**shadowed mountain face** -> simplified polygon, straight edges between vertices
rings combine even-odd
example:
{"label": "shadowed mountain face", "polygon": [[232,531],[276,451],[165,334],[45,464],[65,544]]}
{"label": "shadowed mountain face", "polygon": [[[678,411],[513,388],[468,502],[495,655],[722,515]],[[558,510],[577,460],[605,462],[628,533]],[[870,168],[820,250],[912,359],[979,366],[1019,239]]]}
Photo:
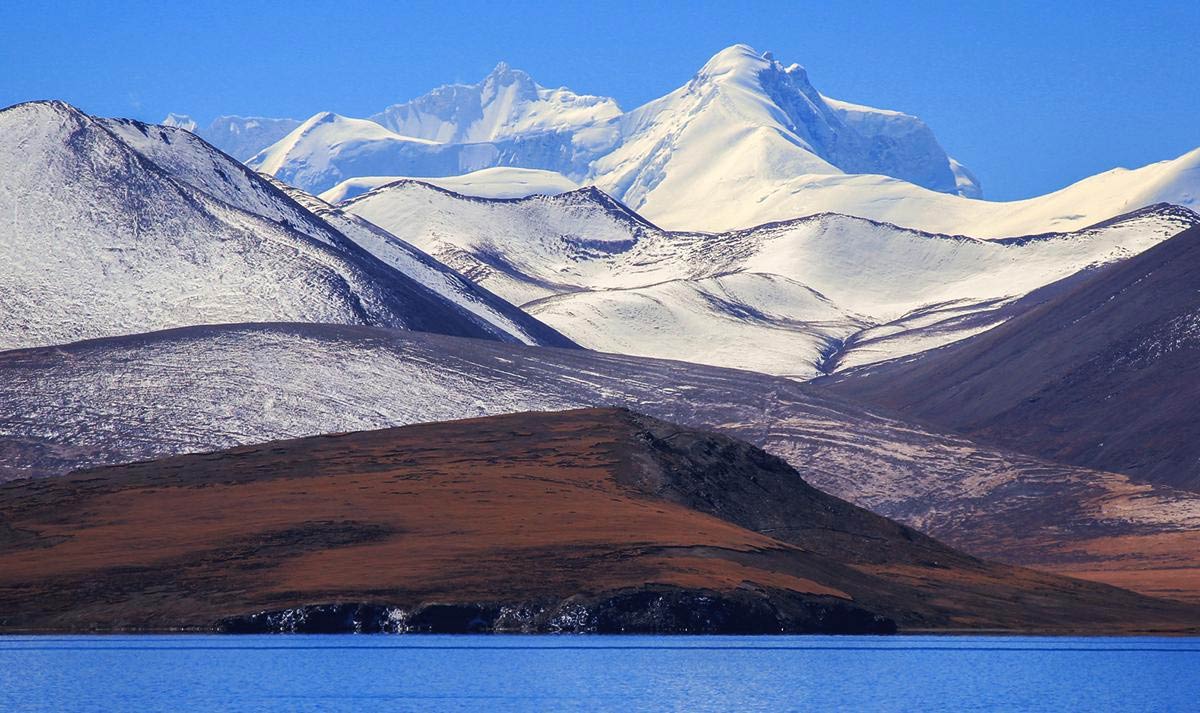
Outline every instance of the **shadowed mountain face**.
{"label": "shadowed mountain face", "polygon": [[50,480],[22,480],[0,487],[0,610],[8,630],[94,629],[355,630],[507,630],[761,632],[778,631],[885,632],[893,629],[1114,630],[1189,630],[1200,626],[1200,609],[1148,598],[1113,588],[981,561],[814,489],[782,461],[737,440],[682,428],[616,408],[523,414],[278,442],[95,470]]}
{"label": "shadowed mountain face", "polygon": [[688,426],[717,429],[744,439],[790,462],[816,487],[914,527],[975,555],[1069,571],[1163,595],[1196,598],[1200,592],[1200,495],[1168,488],[1135,485],[1125,476],[1059,464],[979,444],[968,439],[867,410],[792,380],[749,372],[578,350],[530,348],[422,333],[326,325],[241,325],[193,328],[0,354],[0,401],[9,407],[0,414],[0,465],[12,476],[61,473],[70,469],[218,449],[278,439],[524,411],[620,405]]}
{"label": "shadowed mountain face", "polygon": [[1192,228],[1150,250],[1070,283],[1035,309],[969,340],[915,357],[846,373],[826,383],[831,390],[889,408],[987,440],[1051,459],[1126,474],[1145,482],[1200,490],[1200,296],[1200,229]]}

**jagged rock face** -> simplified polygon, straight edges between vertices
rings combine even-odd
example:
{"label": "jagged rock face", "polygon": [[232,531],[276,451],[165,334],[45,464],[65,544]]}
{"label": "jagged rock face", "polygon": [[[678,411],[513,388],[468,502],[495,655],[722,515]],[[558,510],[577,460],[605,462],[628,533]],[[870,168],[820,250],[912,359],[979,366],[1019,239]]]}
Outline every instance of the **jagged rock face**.
{"label": "jagged rock face", "polygon": [[[4,212],[13,218],[0,224],[0,258],[9,267],[0,278],[0,289],[6,296],[0,322],[0,348],[27,347],[197,323],[292,320],[424,329],[489,339],[568,344],[561,336],[482,291],[454,299],[375,257],[266,181],[182,129],[152,126],[124,120],[98,120],[60,102],[22,104],[0,112],[0,165],[4,165]],[[490,321],[484,311],[462,306],[490,302],[509,319]]]}
{"label": "jagged rock face", "polygon": [[[515,412],[623,404],[671,421],[732,433],[784,458],[820,488],[923,530],[976,554],[1018,563],[1087,570],[1091,576],[1174,596],[1195,597],[1200,588],[1179,578],[1195,568],[1200,536],[1200,498],[1191,493],[1134,485],[1124,476],[1057,464],[994,448],[853,405],[803,384],[750,372],[576,350],[536,349],[428,334],[326,325],[246,325],[196,328],[0,355],[0,401],[10,407],[0,418],[0,464],[11,476],[60,473],[73,469],[301,436]],[[1152,539],[1154,548],[1134,546]]]}
{"label": "jagged rock face", "polygon": [[954,345],[901,362],[850,373],[828,385],[832,389],[979,437],[1056,460],[1128,474],[1138,480],[1200,490],[1200,421],[1195,417],[1200,399],[1200,296],[1195,277],[1200,267],[1200,230],[1193,228],[1132,258],[1072,280],[1047,296],[1032,295],[1034,306],[1001,327]]}
{"label": "jagged rock face", "polygon": [[271,443],[85,472],[48,481],[20,481],[0,486],[0,608],[6,630],[136,630],[315,631],[378,630],[456,632],[504,630],[687,633],[884,633],[896,627],[1072,630],[1099,627],[1184,629],[1200,625],[1200,609],[968,557],[903,526],[816,491],[782,461],[729,437],[692,431],[616,408],[523,414]]}

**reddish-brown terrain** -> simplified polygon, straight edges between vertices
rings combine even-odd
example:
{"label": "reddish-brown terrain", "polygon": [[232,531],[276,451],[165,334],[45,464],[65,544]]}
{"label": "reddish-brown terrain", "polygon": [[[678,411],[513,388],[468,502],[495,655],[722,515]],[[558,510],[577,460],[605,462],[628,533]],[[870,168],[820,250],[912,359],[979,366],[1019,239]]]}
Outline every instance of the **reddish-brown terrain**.
{"label": "reddish-brown terrain", "polygon": [[1066,543],[1056,546],[1047,546],[1047,558],[1034,564],[1040,568],[1073,577],[1103,582],[1155,596],[1200,604],[1200,534],[1192,530],[1144,535],[1125,535],[1098,537],[1087,541]]}
{"label": "reddish-brown terrain", "polygon": [[689,430],[616,408],[534,413],[300,439],[86,471],[54,479],[16,481],[0,486],[0,624],[6,630],[336,630],[801,631],[980,630],[1071,632],[1199,631],[1200,609],[1102,585],[981,561],[810,487],[783,461],[729,437]]}

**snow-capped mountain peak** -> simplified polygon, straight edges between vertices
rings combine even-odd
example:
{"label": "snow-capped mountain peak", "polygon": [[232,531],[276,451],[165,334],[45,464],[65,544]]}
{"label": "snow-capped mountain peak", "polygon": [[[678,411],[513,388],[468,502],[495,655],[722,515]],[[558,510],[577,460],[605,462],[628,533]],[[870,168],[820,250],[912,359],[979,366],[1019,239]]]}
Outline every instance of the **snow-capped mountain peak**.
{"label": "snow-capped mountain peak", "polygon": [[724,76],[736,76],[740,74],[756,74],[775,60],[767,58],[770,53],[761,54],[748,45],[739,43],[725,48],[713,55],[701,68],[697,73],[695,79],[699,80]]}
{"label": "snow-capped mountain peak", "polygon": [[[555,171],[574,183],[593,183],[656,220],[679,226],[675,213],[686,211],[684,228],[717,229],[753,225],[743,214],[758,216],[757,203],[797,205],[786,183],[796,178],[867,174],[895,178],[938,192],[977,197],[981,192],[971,173],[946,154],[927,125],[912,115],[834,100],[817,91],[803,65],[787,64],[741,43],[718,52],[682,87],[627,114],[612,99],[539,85],[529,74],[502,61],[477,84],[447,84],[368,118],[388,135],[362,123],[352,137],[341,131],[300,142],[298,132],[312,131],[308,122],[249,160],[250,165],[315,194],[327,191],[343,180],[367,177],[448,177],[496,166]],[[756,222],[806,215],[802,204],[790,215],[768,214]],[[709,205],[702,220],[683,197]],[[414,139],[437,143],[438,147],[422,149],[411,144]]]}
{"label": "snow-capped mountain peak", "polygon": [[[538,101],[538,86],[529,74],[521,70],[511,68],[506,62],[501,61],[484,80],[480,88],[481,104],[487,105],[499,100],[507,99],[511,101]],[[508,93],[507,97],[500,96]]]}
{"label": "snow-capped mountain peak", "polygon": [[313,115],[287,135],[245,162],[255,170],[272,175],[292,185],[327,188],[350,176],[386,174],[378,168],[393,165],[412,153],[423,155],[428,148],[436,146],[439,142],[397,134],[370,120],[346,117],[327,111]]}
{"label": "snow-capped mountain peak", "polygon": [[[1194,155],[1132,171],[1100,174],[1058,192],[1022,201],[996,203],[980,200],[980,184],[970,170],[946,153],[928,125],[912,114],[835,99],[822,92],[805,67],[742,44],[716,52],[682,87],[625,114],[613,100],[540,86],[527,73],[502,63],[477,84],[450,84],[371,117],[352,138],[340,130],[299,142],[295,133],[250,161],[251,166],[311,192],[342,199],[402,178],[441,178],[448,189],[480,183],[472,174],[490,168],[518,169],[488,176],[485,196],[518,197],[565,186],[594,184],[664,229],[726,231],[827,212],[843,213],[932,232],[990,237],[1073,230],[1157,202],[1196,206]],[[532,181],[524,169],[546,172]]]}
{"label": "snow-capped mountain peak", "polygon": [[169,113],[163,120],[161,124],[165,126],[170,126],[180,128],[188,131],[195,132],[198,127],[197,122],[190,116],[185,114]]}
{"label": "snow-capped mountain peak", "polygon": [[594,163],[591,178],[602,188],[648,215],[665,214],[686,194],[711,198],[744,196],[748,188],[767,193],[797,176],[857,174],[877,174],[897,178],[941,192],[978,194],[978,189],[965,170],[956,170],[928,127],[914,116],[830,99],[816,89],[801,64],[786,65],[745,45],[734,45],[715,54],[684,86],[623,116],[620,146]]}
{"label": "snow-capped mountain peak", "polygon": [[621,113],[615,101],[609,98],[577,94],[565,88],[549,89],[537,84],[527,72],[513,68],[502,60],[479,84],[455,84],[442,86],[417,99],[392,106],[369,118],[398,134],[450,143],[490,142],[547,132],[572,131],[613,119]]}

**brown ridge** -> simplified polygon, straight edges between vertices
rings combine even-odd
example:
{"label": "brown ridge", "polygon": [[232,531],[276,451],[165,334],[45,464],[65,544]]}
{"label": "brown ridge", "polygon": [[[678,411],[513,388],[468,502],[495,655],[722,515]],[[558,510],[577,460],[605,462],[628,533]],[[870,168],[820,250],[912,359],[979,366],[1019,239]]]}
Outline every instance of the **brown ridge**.
{"label": "brown ridge", "polygon": [[555,413],[533,413],[298,439],[87,471],[56,479],[17,481],[0,486],[0,627],[10,630],[212,629],[224,621],[262,611],[351,602],[414,609],[432,603],[557,606],[568,599],[596,608],[613,596],[641,592],[703,592],[740,602],[755,596],[780,616],[814,606],[895,622],[903,629],[1077,632],[1194,631],[1200,629],[1200,609],[1105,586],[975,559],[909,529],[813,489],[781,460],[732,438],[690,430],[618,409],[586,409]]}

